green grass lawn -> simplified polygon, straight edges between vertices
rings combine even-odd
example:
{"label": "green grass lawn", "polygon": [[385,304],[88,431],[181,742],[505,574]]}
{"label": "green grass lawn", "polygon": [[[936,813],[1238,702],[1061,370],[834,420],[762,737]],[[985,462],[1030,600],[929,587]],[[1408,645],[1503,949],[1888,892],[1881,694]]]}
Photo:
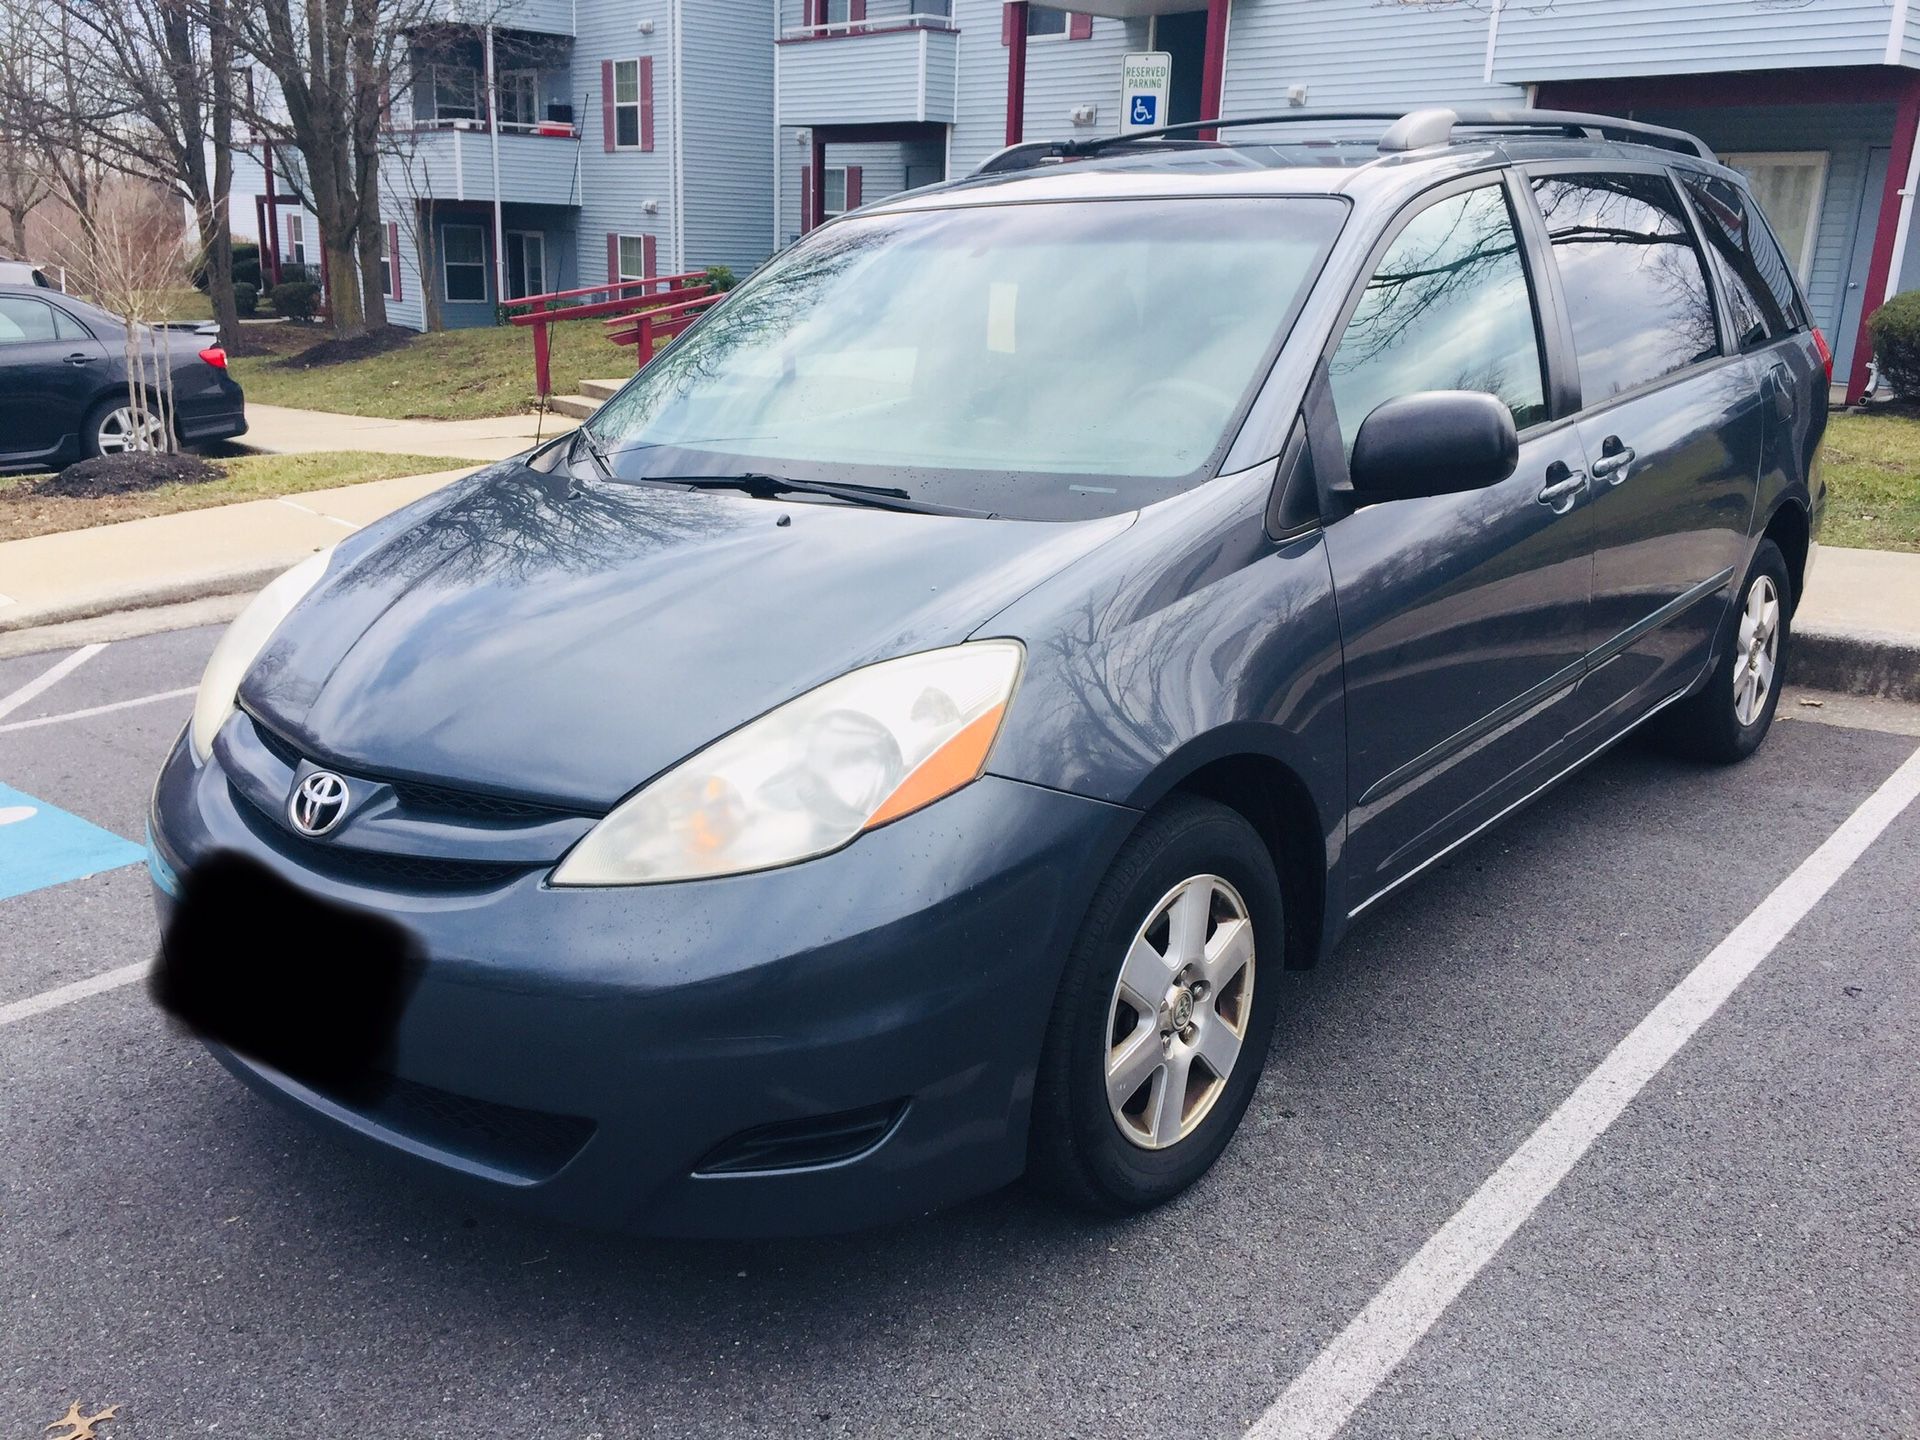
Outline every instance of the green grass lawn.
{"label": "green grass lawn", "polygon": [[90,499],[34,495],[30,488],[40,475],[0,476],[0,541],[263,498],[268,498],[394,477],[441,472],[478,464],[439,457],[344,451],[303,454],[246,456],[211,461],[225,473],[220,479],[190,484],[171,484],[140,492]]}
{"label": "green grass lawn", "polygon": [[[301,362],[301,351],[330,337],[322,326],[271,325],[246,328],[244,349],[274,348],[280,354],[239,354],[231,359],[231,371],[253,402],[383,418],[469,419],[526,413],[536,408],[531,331],[509,326],[449,331],[392,340],[391,347],[350,359],[314,364]],[[623,376],[632,370],[631,352],[606,342],[596,321],[553,326],[551,369],[554,394],[576,393],[581,379]]]}
{"label": "green grass lawn", "polygon": [[1920,552],[1920,418],[1883,412],[1832,416],[1823,450],[1829,497],[1820,541],[1836,546]]}

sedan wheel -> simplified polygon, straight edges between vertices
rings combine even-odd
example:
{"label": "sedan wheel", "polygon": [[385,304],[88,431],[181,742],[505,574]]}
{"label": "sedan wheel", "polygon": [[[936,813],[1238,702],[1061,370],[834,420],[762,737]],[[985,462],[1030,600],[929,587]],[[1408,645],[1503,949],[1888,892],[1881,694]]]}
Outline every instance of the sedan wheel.
{"label": "sedan wheel", "polygon": [[1234,887],[1216,875],[1201,875],[1184,880],[1163,897],[1133,940],[1115,986],[1110,1009],[1110,1044],[1106,1059],[1106,1086],[1111,1114],[1126,1140],[1154,1151],[1180,1143],[1207,1117],[1232,1075],[1247,1033],[1255,975],[1254,933],[1245,902]]}
{"label": "sedan wheel", "polygon": [[149,411],[120,406],[105,412],[98,425],[95,437],[95,449],[102,455],[161,450],[164,431],[163,421]]}
{"label": "sedan wheel", "polygon": [[1772,687],[1778,656],[1780,605],[1778,592],[1771,577],[1761,573],[1752,581],[1738,625],[1733,684],[1733,701],[1736,718],[1741,726],[1753,725],[1764,709]]}

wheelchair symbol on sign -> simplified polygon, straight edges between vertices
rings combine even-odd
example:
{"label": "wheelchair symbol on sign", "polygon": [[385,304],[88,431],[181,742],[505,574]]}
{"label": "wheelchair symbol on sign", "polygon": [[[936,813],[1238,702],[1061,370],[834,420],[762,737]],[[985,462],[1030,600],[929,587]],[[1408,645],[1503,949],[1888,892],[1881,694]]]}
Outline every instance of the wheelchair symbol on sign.
{"label": "wheelchair symbol on sign", "polygon": [[1156,122],[1157,104],[1157,96],[1145,94],[1136,94],[1131,101],[1130,123],[1137,125],[1152,125]]}

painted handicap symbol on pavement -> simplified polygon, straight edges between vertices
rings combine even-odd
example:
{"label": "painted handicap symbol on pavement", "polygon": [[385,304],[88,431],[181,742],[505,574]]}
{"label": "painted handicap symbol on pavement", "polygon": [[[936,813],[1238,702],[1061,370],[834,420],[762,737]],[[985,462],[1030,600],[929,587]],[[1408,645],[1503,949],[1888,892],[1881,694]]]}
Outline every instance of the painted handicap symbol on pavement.
{"label": "painted handicap symbol on pavement", "polygon": [[0,900],[146,860],[143,847],[0,782]]}

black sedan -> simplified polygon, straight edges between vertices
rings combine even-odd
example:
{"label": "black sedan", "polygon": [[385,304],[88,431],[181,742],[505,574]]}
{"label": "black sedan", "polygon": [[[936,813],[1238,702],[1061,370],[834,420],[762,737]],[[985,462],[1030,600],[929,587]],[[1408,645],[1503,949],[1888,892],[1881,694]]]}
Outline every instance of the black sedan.
{"label": "black sedan", "polygon": [[247,430],[242,389],[228,374],[226,353],[198,329],[166,327],[143,331],[140,340],[148,369],[157,375],[161,358],[172,373],[171,397],[155,394],[136,407],[127,384],[126,326],[108,312],[67,295],[30,285],[0,285],[0,466],[59,465],[104,454],[154,448],[162,433],[164,411],[171,405],[175,435],[184,444],[237,437]]}

